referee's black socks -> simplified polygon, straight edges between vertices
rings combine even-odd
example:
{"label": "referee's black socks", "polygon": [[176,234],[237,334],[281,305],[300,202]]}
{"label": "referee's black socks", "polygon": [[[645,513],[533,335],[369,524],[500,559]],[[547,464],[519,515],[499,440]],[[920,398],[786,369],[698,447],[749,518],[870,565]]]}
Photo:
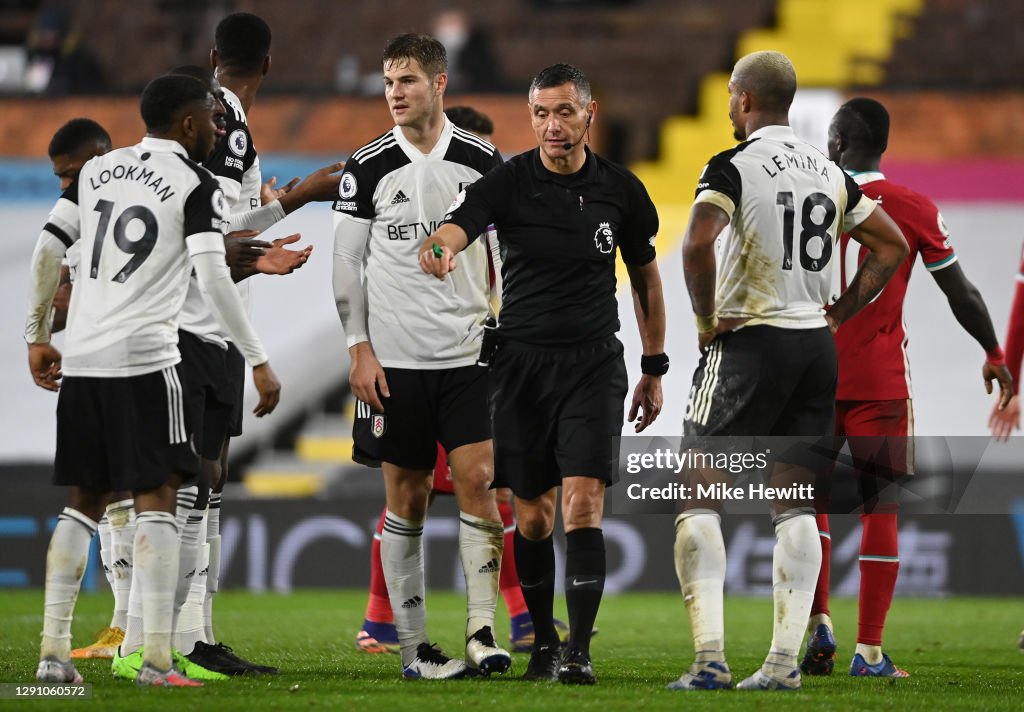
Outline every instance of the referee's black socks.
{"label": "referee's black socks", "polygon": [[522,592],[533,623],[535,635],[535,646],[559,644],[559,638],[553,622],[553,610],[555,571],[555,557],[552,536],[536,541],[527,540],[517,528],[514,537],[514,548],[515,560]]}
{"label": "referee's black socks", "polygon": [[606,572],[606,561],[603,531],[599,528],[582,528],[566,533],[567,548],[565,576],[565,591],[570,627],[569,650],[577,649],[589,657],[591,635],[603,592]]}

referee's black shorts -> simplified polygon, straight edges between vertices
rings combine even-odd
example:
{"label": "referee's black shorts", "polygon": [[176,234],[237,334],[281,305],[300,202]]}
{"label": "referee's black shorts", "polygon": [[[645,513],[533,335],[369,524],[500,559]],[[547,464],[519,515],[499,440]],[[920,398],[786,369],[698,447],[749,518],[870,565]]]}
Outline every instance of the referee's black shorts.
{"label": "referee's black shorts", "polygon": [[687,436],[829,436],[833,434],[838,366],[834,340],[828,328],[804,329],[787,329],[756,324],[717,336],[701,359],[695,373],[685,414],[684,431]]}
{"label": "referee's black shorts", "polygon": [[179,330],[179,349],[181,356],[182,379],[186,394],[186,401],[189,405],[189,416],[197,450],[202,458],[209,460],[218,460],[224,442],[228,436],[233,434],[232,427],[236,413],[240,409],[237,378],[233,378],[229,351],[214,343],[208,342],[185,330]]}
{"label": "referee's black shorts", "polygon": [[390,398],[381,398],[385,413],[376,413],[369,405],[357,400],[353,431],[353,460],[374,467],[385,462],[405,468],[432,471],[437,460],[437,442],[449,453],[461,446],[491,440],[491,431],[487,408],[487,369],[476,365],[442,369],[422,369],[384,368]]}
{"label": "referee's black shorts", "polygon": [[587,476],[614,483],[616,470],[613,460],[613,438],[621,433],[628,382],[621,341],[612,338],[570,349],[544,350],[531,346],[504,342],[494,358],[491,369],[490,409],[494,439],[495,467],[494,487],[509,487],[518,498],[533,499],[559,485],[565,476]]}
{"label": "referee's black shorts", "polygon": [[192,446],[179,365],[139,376],[112,378],[66,376],[62,381],[57,406],[57,440],[54,484],[77,486],[90,491],[149,490],[163,485],[173,472],[180,474],[185,481],[195,480],[198,470],[198,458]]}

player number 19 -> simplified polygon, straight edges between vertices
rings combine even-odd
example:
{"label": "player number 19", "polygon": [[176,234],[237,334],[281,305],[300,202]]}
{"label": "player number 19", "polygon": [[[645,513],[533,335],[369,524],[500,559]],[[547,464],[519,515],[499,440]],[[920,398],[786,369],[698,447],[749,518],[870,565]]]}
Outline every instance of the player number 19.
{"label": "player number 19", "polygon": [[[146,206],[135,205],[127,208],[120,214],[114,224],[113,231],[114,241],[118,248],[132,257],[111,280],[120,283],[125,282],[150,255],[156,243],[158,232],[158,225],[155,216]],[[114,203],[108,200],[100,199],[93,210],[100,213],[93,248],[89,276],[94,279],[98,278],[99,265],[104,241],[114,209]],[[141,237],[135,240],[130,239],[127,234],[128,226],[135,220],[142,221],[143,233]]]}

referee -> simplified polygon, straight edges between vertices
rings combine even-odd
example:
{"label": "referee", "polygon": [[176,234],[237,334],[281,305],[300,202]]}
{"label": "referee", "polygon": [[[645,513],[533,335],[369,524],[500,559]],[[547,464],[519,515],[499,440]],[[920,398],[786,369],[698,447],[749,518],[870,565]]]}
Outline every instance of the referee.
{"label": "referee", "polygon": [[[525,678],[576,684],[595,683],[588,644],[602,595],[606,569],[602,519],[605,487],[614,480],[612,438],[620,433],[628,384],[622,345],[614,334],[620,329],[616,299],[615,252],[620,249],[629,274],[644,354],[641,379],[635,389],[629,415],[639,433],[655,420],[662,407],[661,376],[668,370],[668,358],[663,352],[665,316],[661,282],[653,248],[659,217],[642,183],[628,171],[597,156],[583,144],[597,108],[587,79],[577,67],[558,63],[539,72],[529,88],[529,110],[539,146],[494,169],[459,196],[445,223],[420,247],[420,267],[442,280],[456,267],[456,255],[492,223],[498,230],[502,254],[503,299],[499,349],[492,362],[490,397],[495,456],[495,487],[510,487],[516,497],[518,520],[514,550],[524,596],[537,633]],[[567,542],[565,588],[571,636],[563,659],[559,659],[559,640],[552,619],[555,561],[552,541],[558,486],[562,486],[562,510]]]}

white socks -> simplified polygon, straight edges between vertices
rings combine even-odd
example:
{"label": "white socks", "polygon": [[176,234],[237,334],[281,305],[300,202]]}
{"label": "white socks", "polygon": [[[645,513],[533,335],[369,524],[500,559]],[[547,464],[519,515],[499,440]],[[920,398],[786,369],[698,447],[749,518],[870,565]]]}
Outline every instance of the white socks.
{"label": "white socks", "polygon": [[[196,533],[197,554],[195,558],[194,575],[186,579],[184,576],[179,577],[179,587],[183,584],[188,587],[186,596],[178,616],[176,628],[176,637],[178,641],[175,647],[186,656],[192,652],[197,642],[206,642],[204,630],[204,605],[207,593],[207,574],[209,558],[209,546],[206,542],[207,518],[203,515]],[[182,538],[182,555],[185,556],[185,534]],[[181,567],[183,572],[185,567],[183,563]]]}
{"label": "white socks", "polygon": [[192,512],[198,495],[198,487],[194,485],[193,486],[185,487],[178,489],[176,495],[177,500],[175,517],[177,527],[179,532],[183,531],[189,516]]}
{"label": "white socks", "polygon": [[689,616],[697,662],[724,661],[724,627],[723,594],[726,569],[726,554],[719,515],[711,510],[698,510],[677,517],[674,550],[675,565],[685,605]]}
{"label": "white socks", "polygon": [[59,517],[49,545],[46,563],[44,618],[40,657],[54,656],[61,661],[69,661],[71,649],[71,625],[75,603],[88,558],[90,542],[97,529],[97,523],[76,510],[66,507]]}
{"label": "white socks", "polygon": [[406,520],[387,510],[380,546],[382,567],[393,611],[396,629],[401,649],[402,664],[407,667],[415,657],[419,643],[429,642],[425,630],[426,613],[423,551],[422,544],[423,521]]}
{"label": "white socks", "polygon": [[212,616],[213,595],[217,592],[219,587],[221,552],[220,517],[222,494],[211,492],[207,517],[207,531],[206,540],[209,547],[209,557],[208,561],[205,598],[203,606],[204,628],[204,636],[207,643],[215,644],[216,640],[213,629]]}
{"label": "white socks", "polygon": [[771,649],[761,671],[780,680],[797,668],[797,658],[809,616],[821,562],[821,548],[815,520],[812,514],[792,511],[777,518],[775,526],[777,541],[773,554],[773,594],[775,614]]}
{"label": "white socks", "polygon": [[493,633],[495,610],[499,586],[504,532],[502,523],[477,517],[460,511],[459,547],[466,585],[467,601],[467,639],[484,626],[490,626]]}
{"label": "white socks", "polygon": [[109,564],[113,578],[112,585],[114,596],[114,612],[110,626],[124,630],[126,625],[128,603],[131,583],[135,526],[133,500],[127,499],[107,505],[105,518],[109,523]]}
{"label": "white socks", "polygon": [[825,613],[820,613],[810,616],[807,628],[807,635],[812,635],[816,630],[819,625],[824,624],[835,634],[835,630],[833,622],[829,615]]}
{"label": "white socks", "polygon": [[205,511],[192,510],[187,519],[185,527],[181,533],[180,542],[179,569],[174,600],[174,631],[178,630],[178,619],[198,572],[197,561],[199,557],[200,541],[205,545],[205,537],[201,538]]}
{"label": "white socks", "polygon": [[142,599],[139,591],[138,567],[133,565],[129,596],[124,639],[120,646],[120,653],[122,657],[126,656],[136,651],[143,643]]}
{"label": "white socks", "polygon": [[868,664],[875,665],[882,662],[883,658],[882,646],[879,646],[857,643],[855,650],[855,654],[860,654]]}
{"label": "white socks", "polygon": [[149,511],[138,514],[136,518],[135,559],[134,564],[137,593],[133,590],[132,594],[140,599],[142,610],[144,660],[160,670],[168,670],[172,664],[171,641],[173,626],[175,590],[178,576],[180,548],[179,536],[174,515],[165,512]]}
{"label": "white socks", "polygon": [[103,570],[106,579],[113,593],[114,587],[114,578],[111,566],[111,548],[110,525],[105,513],[98,522],[97,531],[100,538],[100,557]]}

